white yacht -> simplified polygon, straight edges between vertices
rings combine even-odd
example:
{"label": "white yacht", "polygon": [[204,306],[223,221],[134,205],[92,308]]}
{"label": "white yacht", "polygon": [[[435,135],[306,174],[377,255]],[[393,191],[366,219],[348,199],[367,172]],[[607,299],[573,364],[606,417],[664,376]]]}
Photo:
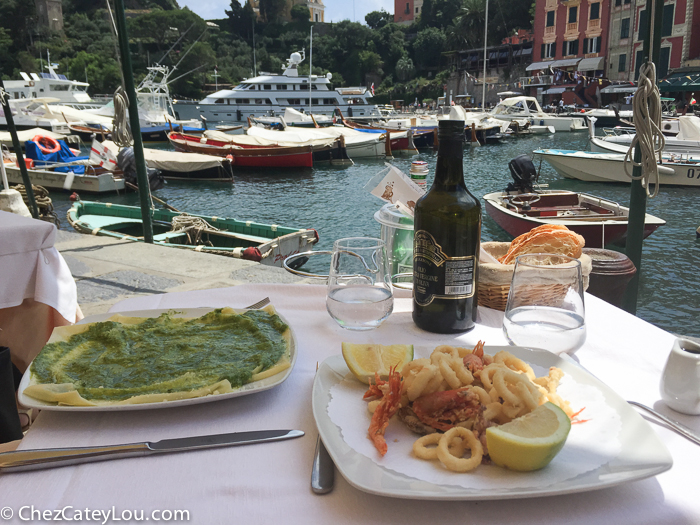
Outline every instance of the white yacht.
{"label": "white yacht", "polygon": [[535,125],[544,126],[553,126],[556,132],[567,131],[578,131],[588,129],[584,117],[564,116],[558,116],[546,113],[543,111],[536,98],[525,96],[516,96],[507,98],[500,102],[490,113],[491,116],[497,119],[512,121],[524,119]]}
{"label": "white yacht", "polygon": [[220,90],[208,96],[199,102],[175,100],[173,105],[177,119],[198,119],[203,116],[211,123],[246,122],[248,117],[276,116],[284,113],[285,109],[289,107],[318,115],[331,116],[336,108],[340,109],[345,117],[381,117],[378,107],[368,101],[373,96],[367,88],[361,87],[330,89],[332,73],[323,76],[311,75],[307,77],[299,77],[298,66],[306,58],[303,49],[301,54],[296,52],[291,54],[281,74],[263,73],[256,77],[244,80],[237,86],[229,90]]}
{"label": "white yacht", "polygon": [[64,75],[56,72],[57,64],[52,64],[49,57],[48,72],[33,73],[20,72],[21,80],[10,80],[4,82],[5,90],[9,93],[12,100],[47,98],[55,99],[55,103],[80,109],[88,109],[98,107],[102,104],[93,101],[87,91],[89,84],[85,82],[70,80]]}

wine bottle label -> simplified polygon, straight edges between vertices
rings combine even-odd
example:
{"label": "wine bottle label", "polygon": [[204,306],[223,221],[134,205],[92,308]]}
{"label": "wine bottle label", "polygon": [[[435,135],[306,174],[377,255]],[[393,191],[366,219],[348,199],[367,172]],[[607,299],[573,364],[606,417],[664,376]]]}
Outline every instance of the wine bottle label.
{"label": "wine bottle label", "polygon": [[474,278],[475,256],[447,256],[431,234],[423,230],[415,231],[414,242],[414,279],[413,292],[416,303],[422,306],[429,305],[435,299],[464,299],[474,296]]}

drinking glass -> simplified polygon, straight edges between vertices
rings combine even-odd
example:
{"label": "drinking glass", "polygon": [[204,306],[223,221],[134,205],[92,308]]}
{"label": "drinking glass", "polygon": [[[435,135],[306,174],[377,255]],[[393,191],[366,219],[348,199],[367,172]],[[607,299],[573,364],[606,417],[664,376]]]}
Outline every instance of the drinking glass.
{"label": "drinking glass", "polygon": [[327,299],[326,303],[328,312],[341,327],[352,330],[369,330],[377,327],[389,316],[393,309],[393,298],[390,269],[385,242],[377,238],[356,237],[336,240],[334,243],[328,280]]}
{"label": "drinking glass", "polygon": [[585,316],[581,264],[579,260],[561,255],[547,254],[530,254],[517,256],[504,317],[503,331],[510,344],[520,346],[545,349],[556,354],[565,353],[573,353],[584,344],[586,336]]}

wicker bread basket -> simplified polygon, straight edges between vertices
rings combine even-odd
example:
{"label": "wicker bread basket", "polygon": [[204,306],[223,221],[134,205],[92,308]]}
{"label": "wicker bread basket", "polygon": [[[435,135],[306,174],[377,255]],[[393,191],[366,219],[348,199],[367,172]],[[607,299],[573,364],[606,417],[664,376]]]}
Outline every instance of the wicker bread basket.
{"label": "wicker bread basket", "polygon": [[[509,291],[515,264],[479,263],[478,291],[478,305],[498,310],[505,311]],[[506,254],[510,247],[510,242],[485,242],[480,245],[485,251],[497,259]],[[533,292],[542,297],[552,297],[554,301],[561,296],[562,285],[549,284],[547,285],[536,285],[532,287]],[[588,255],[582,254],[580,258],[584,289],[588,289],[589,278],[592,268],[592,260]]]}

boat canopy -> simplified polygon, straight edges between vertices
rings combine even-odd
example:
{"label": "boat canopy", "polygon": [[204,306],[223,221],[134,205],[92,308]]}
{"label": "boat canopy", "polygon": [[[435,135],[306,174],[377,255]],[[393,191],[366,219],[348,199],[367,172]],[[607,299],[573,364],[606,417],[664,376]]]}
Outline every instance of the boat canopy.
{"label": "boat canopy", "polygon": [[539,104],[536,98],[525,96],[520,96],[514,97],[507,98],[500,102],[493,111],[493,114],[507,114],[521,111],[525,113],[542,113],[542,109]]}
{"label": "boat canopy", "polygon": [[679,116],[679,132],[675,139],[686,140],[700,141],[700,118],[695,116]]}
{"label": "boat canopy", "polygon": [[[189,153],[160,150],[149,148],[143,148],[144,157],[148,168],[157,169],[174,172],[187,172],[198,171],[222,166],[222,159],[216,156],[193,153]],[[120,149],[113,141],[106,140],[102,143],[111,150],[116,157]]]}

